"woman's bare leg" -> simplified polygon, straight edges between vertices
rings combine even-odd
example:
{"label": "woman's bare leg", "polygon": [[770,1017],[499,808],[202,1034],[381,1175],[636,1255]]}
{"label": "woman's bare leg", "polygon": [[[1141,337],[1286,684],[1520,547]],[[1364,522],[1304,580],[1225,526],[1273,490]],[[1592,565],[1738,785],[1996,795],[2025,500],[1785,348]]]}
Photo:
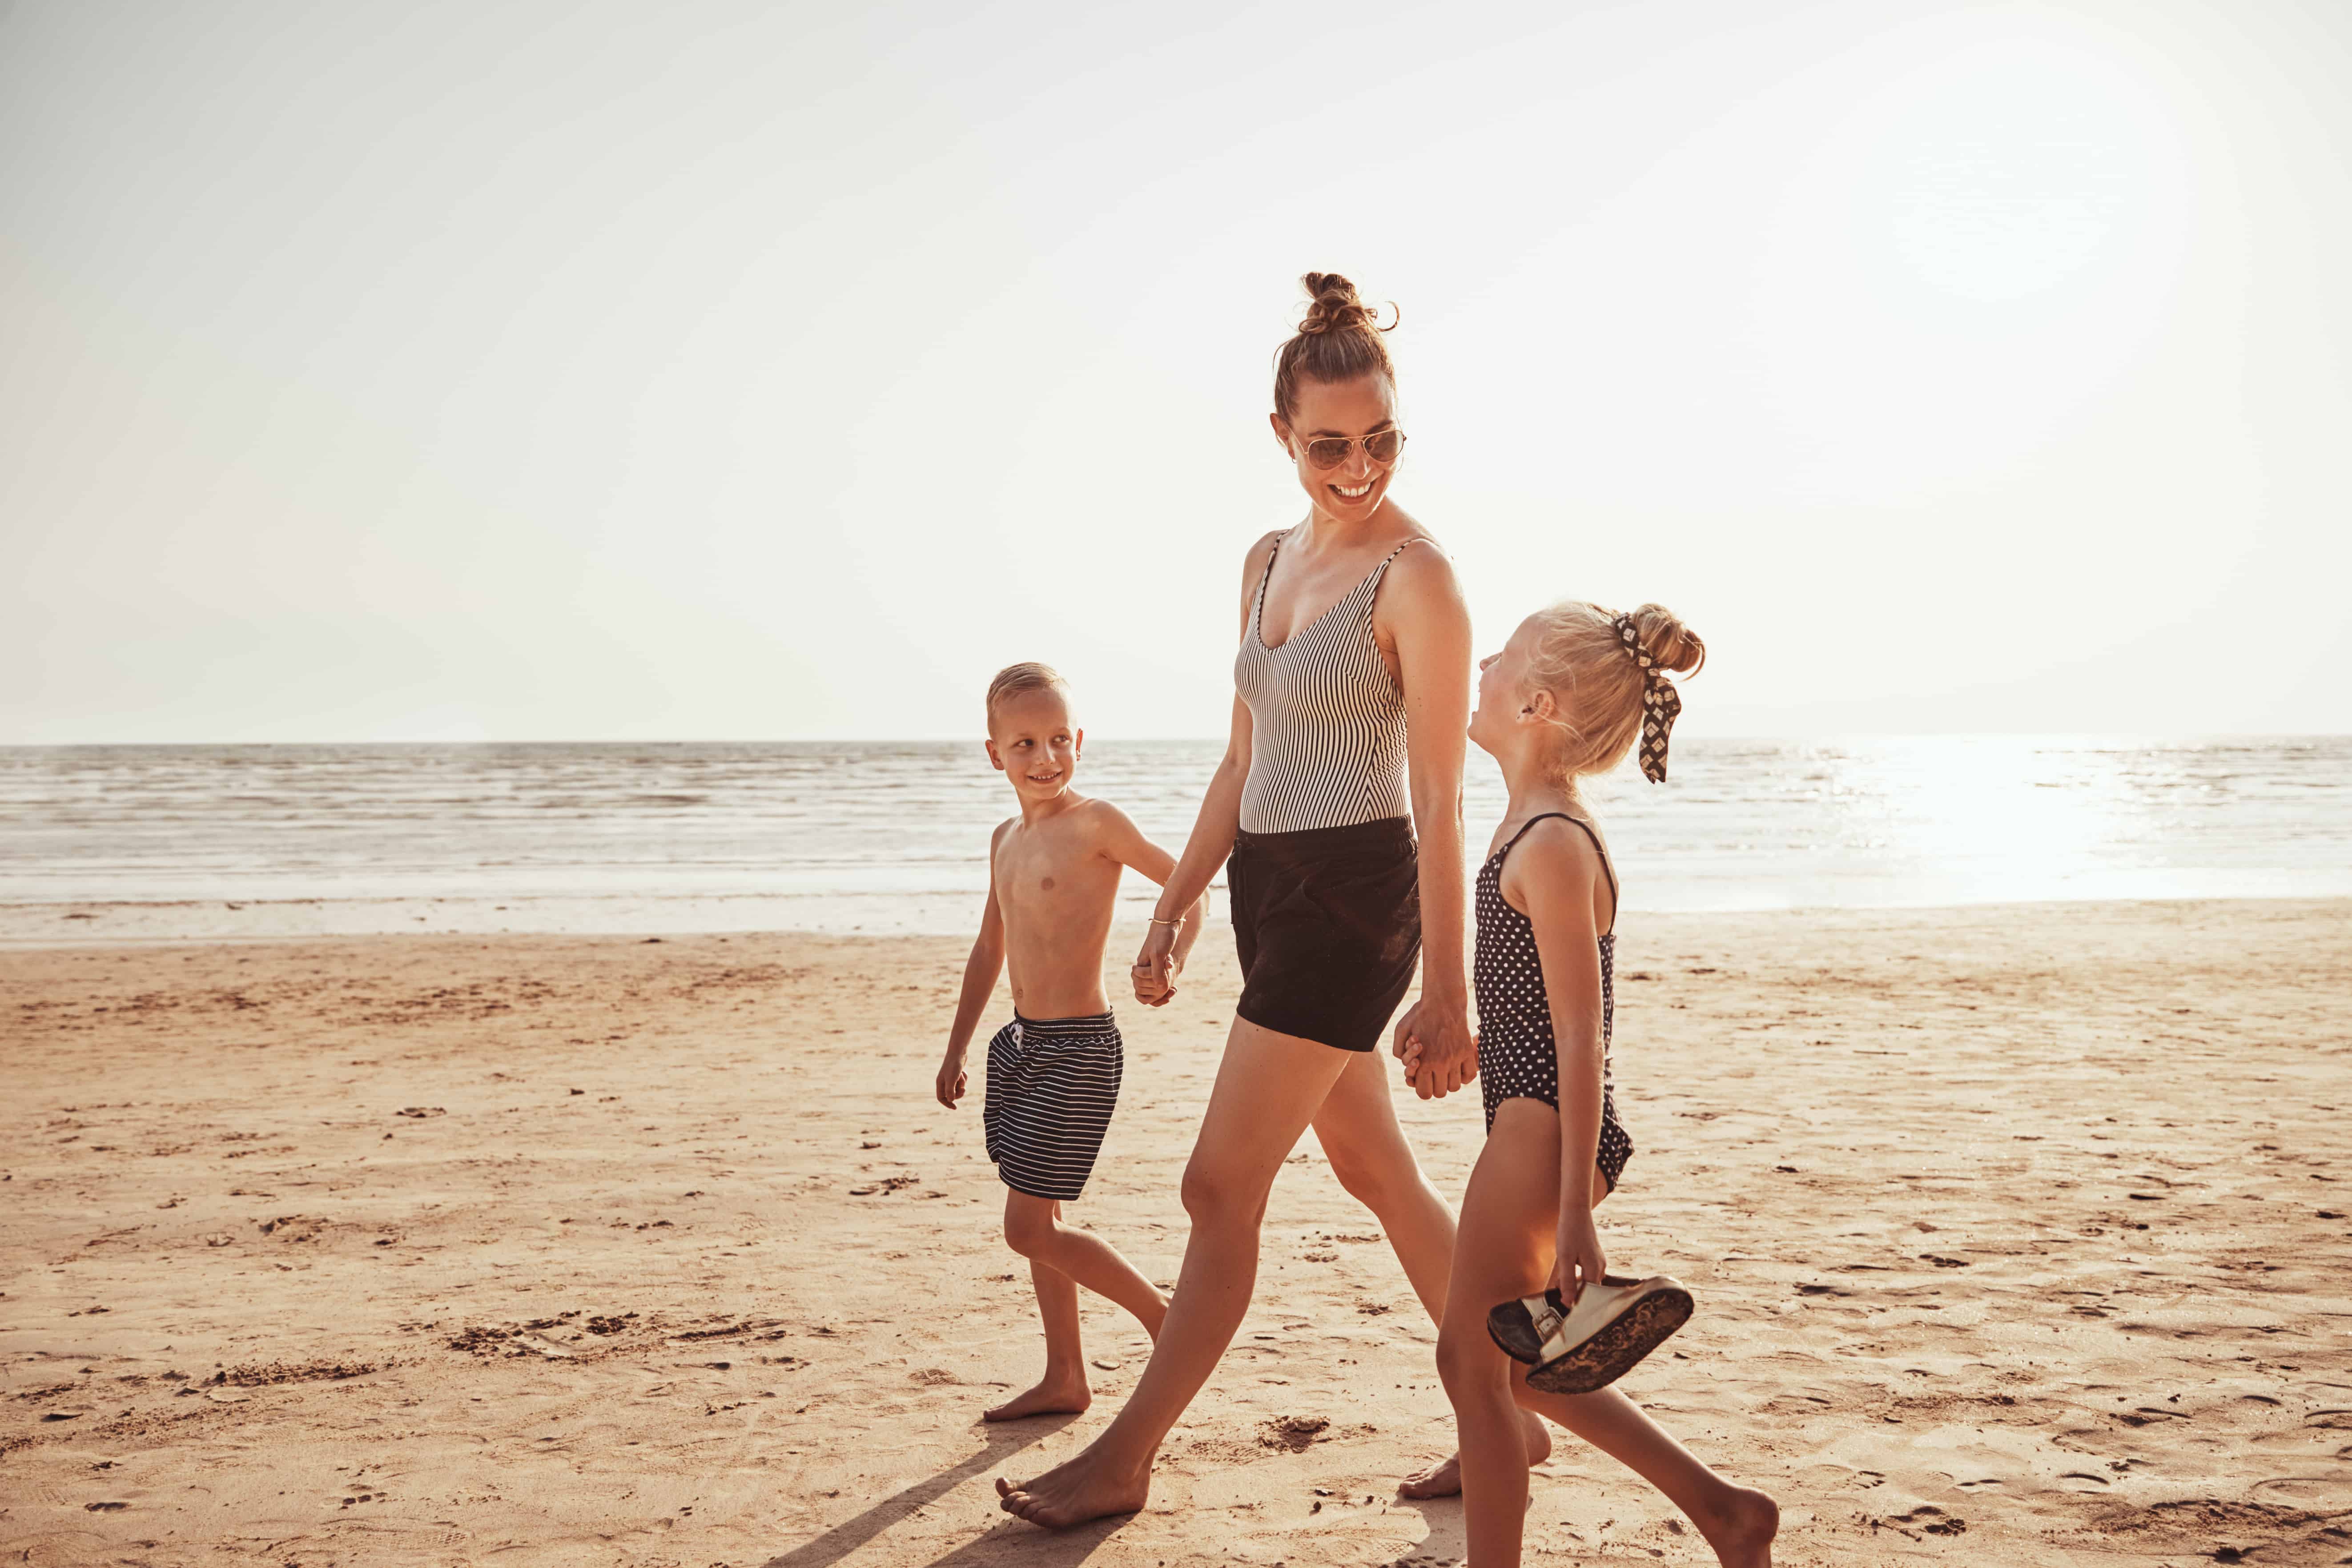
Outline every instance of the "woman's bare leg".
{"label": "woman's bare leg", "polygon": [[1526,1472],[1498,1438],[1497,1395],[1551,1419],[1643,1477],[1690,1518],[1727,1568],[1769,1568],[1779,1510],[1769,1495],[1731,1486],[1656,1425],[1626,1396],[1613,1388],[1580,1395],[1547,1394],[1526,1387],[1524,1371],[1494,1347],[1485,1330],[1485,1314],[1495,1304],[1541,1290],[1552,1267],[1559,1185],[1559,1135],[1556,1113],[1537,1101],[1515,1100],[1502,1105],[1465,1197],[1452,1289],[1440,1335],[1439,1363],[1461,1425],[1465,1517],[1473,1568],[1505,1568],[1517,1563],[1527,1498]]}
{"label": "woman's bare leg", "polygon": [[1176,1289],[1150,1361],[1129,1401],[1101,1436],[1075,1458],[1031,1481],[996,1482],[1004,1510],[1042,1526],[1059,1528],[1142,1507],[1148,1496],[1151,1465],[1161,1441],[1214,1369],[1244,1316],[1254,1289],[1263,1214],[1274,1177],[1347,1064],[1347,1054],[1236,1019],[1184,1178],[1181,1196],[1193,1223]]}
{"label": "woman's bare leg", "polygon": [[1454,1243],[1455,1218],[1423,1172],[1397,1119],[1383,1057],[1376,1053],[1348,1053],[1342,1071],[1314,1116],[1311,1125],[1339,1184],[1374,1214],[1424,1309],[1435,1322],[1444,1310]]}
{"label": "woman's bare leg", "polygon": [[[1312,1121],[1318,1140],[1342,1187],[1373,1212],[1432,1322],[1442,1322],[1455,1247],[1455,1217],[1424,1175],[1397,1119],[1386,1064],[1378,1053],[1354,1054]],[[1450,1495],[1459,1489],[1457,1458],[1408,1477],[1400,1490],[1412,1498]],[[1529,1415],[1517,1417],[1528,1465],[1541,1463],[1550,1455],[1551,1438],[1542,1421]]]}

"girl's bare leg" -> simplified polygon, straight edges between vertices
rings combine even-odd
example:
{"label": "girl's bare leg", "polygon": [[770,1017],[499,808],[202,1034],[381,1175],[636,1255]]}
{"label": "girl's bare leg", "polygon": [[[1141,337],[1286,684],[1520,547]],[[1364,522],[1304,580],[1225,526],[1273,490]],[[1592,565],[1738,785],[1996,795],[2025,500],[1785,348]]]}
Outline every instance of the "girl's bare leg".
{"label": "girl's bare leg", "polygon": [[1778,1508],[1767,1494],[1734,1487],[1699,1461],[1615,1388],[1581,1395],[1549,1395],[1526,1387],[1523,1369],[1505,1357],[1486,1334],[1485,1315],[1494,1304],[1541,1290],[1552,1266],[1559,1186],[1559,1133],[1556,1113],[1537,1101],[1514,1100],[1503,1103],[1465,1196],[1452,1288],[1440,1333],[1439,1362],[1461,1428],[1465,1509],[1472,1568],[1506,1568],[1517,1563],[1528,1493],[1526,1471],[1502,1436],[1502,1414],[1512,1403],[1544,1415],[1644,1477],[1690,1518],[1727,1568],[1769,1568]]}
{"label": "girl's bare leg", "polygon": [[[1397,1120],[1385,1060],[1377,1053],[1353,1054],[1312,1121],[1318,1141],[1343,1188],[1371,1210],[1433,1322],[1442,1322],[1455,1247],[1455,1217],[1424,1175]],[[1457,1458],[1408,1477],[1400,1490],[1411,1498],[1450,1495],[1459,1489]],[[1550,1455],[1551,1439],[1542,1422],[1530,1415],[1514,1417],[1520,1430],[1526,1464],[1539,1464]]]}
{"label": "girl's bare leg", "polygon": [[1142,1507],[1148,1496],[1151,1463],[1167,1433],[1213,1372],[1244,1318],[1254,1289],[1262,1217],[1275,1175],[1346,1066],[1347,1054],[1236,1019],[1182,1184],[1182,1198],[1193,1224],[1176,1289],[1151,1357],[1133,1394],[1108,1429],[1079,1455],[1034,1480],[996,1482],[1004,1510],[1041,1525],[1058,1528]]}

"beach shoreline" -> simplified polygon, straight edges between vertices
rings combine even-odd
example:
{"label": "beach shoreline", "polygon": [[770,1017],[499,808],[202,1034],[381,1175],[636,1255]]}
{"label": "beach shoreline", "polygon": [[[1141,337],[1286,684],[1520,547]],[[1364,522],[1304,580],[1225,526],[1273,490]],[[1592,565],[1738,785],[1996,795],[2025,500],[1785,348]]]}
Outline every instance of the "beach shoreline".
{"label": "beach shoreline", "polygon": [[[1024,1270],[996,1236],[1001,1191],[979,1148],[977,1094],[951,1113],[929,1093],[966,944],[952,937],[745,933],[416,935],[0,947],[0,1016],[10,1040],[0,1323],[0,1552],[32,1563],[239,1554],[309,1563],[825,1564],[1391,1563],[1460,1556],[1458,1508],[1397,1501],[1394,1480],[1451,1443],[1426,1323],[1370,1217],[1332,1183],[1309,1133],[1273,1194],[1258,1298],[1228,1359],[1172,1438],[1145,1513],[1050,1543],[994,1510],[991,1476],[1034,1474],[1097,1432],[1134,1382],[1146,1345],[1109,1308],[1086,1310],[1098,1400],[1087,1415],[982,1429],[977,1410],[1034,1375],[1041,1352]],[[1621,933],[1617,1083],[1637,1153],[1601,1216],[1612,1263],[1676,1272],[1698,1295],[1699,1315],[1627,1388],[1727,1475],[1781,1498],[1784,1563],[2037,1563],[2335,1562],[2352,1526],[2350,1299],[2330,1267],[2352,1235],[2352,1170],[2333,1158],[2347,1110],[2352,901],[2255,900],[1626,915]],[[1128,1081],[1095,1182],[1073,1213],[1170,1281],[1186,1233],[1176,1188],[1236,991],[1229,933],[1217,922],[1170,1008],[1123,1006]],[[1704,1560],[1654,1493],[1568,1440],[1537,1480],[1529,1547],[1600,1563]],[[1399,1108],[1438,1190],[1456,1201],[1479,1140],[1476,1094]]]}
{"label": "beach shoreline", "polygon": [[[857,893],[832,890],[800,894],[509,895],[0,900],[0,952],[78,948],[299,944],[399,937],[536,940],[793,936],[968,939],[985,895],[971,891]],[[2352,893],[2315,892],[2305,882],[2263,889],[2258,879],[2238,872],[2225,894],[2171,889],[2127,899],[2090,894],[2031,898],[1832,900],[1662,909],[1628,900],[1628,914],[1679,921],[1748,918],[1933,917],[1942,912],[2249,904],[2277,906],[2352,901]],[[1139,928],[1158,889],[1139,879],[1122,889],[1118,918]],[[1210,892],[1213,924],[1229,918],[1222,879]]]}

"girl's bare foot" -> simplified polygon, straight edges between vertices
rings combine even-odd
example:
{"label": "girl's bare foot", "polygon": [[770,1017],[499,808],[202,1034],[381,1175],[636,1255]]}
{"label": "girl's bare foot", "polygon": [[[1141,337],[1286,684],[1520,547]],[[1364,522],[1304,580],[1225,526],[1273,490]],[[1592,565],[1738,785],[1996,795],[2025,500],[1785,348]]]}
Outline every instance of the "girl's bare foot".
{"label": "girl's bare foot", "polygon": [[1012,1483],[1000,1477],[995,1482],[1003,1510],[1045,1528],[1059,1530],[1103,1517],[1139,1511],[1149,1498],[1150,1468],[1129,1476],[1113,1472],[1089,1448],[1034,1480]]}
{"label": "girl's bare foot", "polygon": [[1061,1377],[1050,1373],[1039,1384],[1000,1405],[983,1411],[983,1421],[991,1422],[1011,1421],[1045,1414],[1079,1414],[1089,1408],[1091,1401],[1090,1388],[1082,1373]]}
{"label": "girl's bare foot", "polygon": [[[1458,1452],[1435,1465],[1408,1476],[1399,1488],[1401,1497],[1416,1500],[1458,1495],[1461,1489]],[[1529,1467],[1544,1463],[1550,1456],[1553,1442],[1544,1422],[1530,1412],[1520,1411]]]}
{"label": "girl's bare foot", "polygon": [[1723,1568],[1770,1568],[1772,1543],[1778,1532],[1779,1509],[1773,1499],[1759,1490],[1729,1489],[1723,1508],[1694,1521],[1717,1554]]}

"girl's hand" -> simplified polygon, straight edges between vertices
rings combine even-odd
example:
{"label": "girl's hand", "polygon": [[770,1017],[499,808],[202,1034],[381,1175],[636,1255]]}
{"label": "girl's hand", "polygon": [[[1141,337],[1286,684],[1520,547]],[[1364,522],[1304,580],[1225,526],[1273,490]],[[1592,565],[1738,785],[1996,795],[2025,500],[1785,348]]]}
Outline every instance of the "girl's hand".
{"label": "girl's hand", "polygon": [[937,1076],[935,1091],[939,1103],[952,1110],[966,1091],[967,1082],[963,1055],[959,1052],[950,1052],[944,1059]]}
{"label": "girl's hand", "polygon": [[1606,1274],[1606,1260],[1590,1209],[1562,1213],[1557,1229],[1557,1258],[1549,1283],[1564,1303],[1573,1306],[1583,1285],[1599,1283]]}
{"label": "girl's hand", "polygon": [[1477,1078],[1477,1037],[1469,1026],[1466,1005],[1433,998],[1425,993],[1395,1026],[1392,1052],[1404,1065],[1406,1077],[1422,1099],[1439,1098],[1462,1088]]}
{"label": "girl's hand", "polygon": [[1162,1005],[1175,994],[1175,981],[1179,967],[1173,957],[1176,927],[1156,923],[1149,926],[1138,959],[1132,968],[1132,981],[1137,1000],[1151,1006]]}

